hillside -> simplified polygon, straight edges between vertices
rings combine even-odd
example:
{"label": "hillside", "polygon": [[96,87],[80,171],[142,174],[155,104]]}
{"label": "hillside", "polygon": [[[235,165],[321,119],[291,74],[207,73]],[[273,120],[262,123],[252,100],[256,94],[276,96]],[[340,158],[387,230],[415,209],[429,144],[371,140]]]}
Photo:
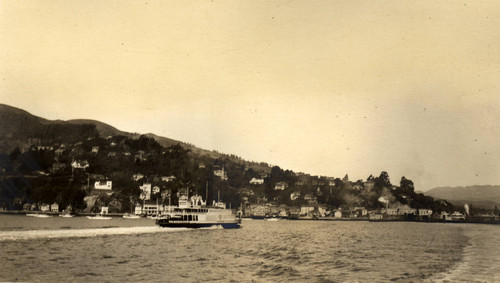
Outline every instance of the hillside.
{"label": "hillside", "polygon": [[[100,205],[110,206],[114,212],[130,211],[133,205],[146,198],[143,184],[148,184],[155,190],[148,193],[147,200],[176,201],[178,190],[205,191],[208,202],[219,196],[233,206],[258,204],[283,205],[290,207],[299,207],[303,205],[320,206],[356,213],[361,208],[376,210],[389,207],[396,208],[407,206],[417,209],[431,209],[436,212],[452,210],[452,205],[415,192],[412,181],[402,176],[399,186],[391,184],[388,173],[383,170],[378,177],[370,176],[365,180],[350,181],[347,175],[343,179],[298,173],[265,163],[249,162],[237,156],[201,149],[193,145],[153,134],[127,133],[102,122],[84,119],[65,121],[51,121],[32,115],[26,111],[5,105],[0,105],[0,207],[18,209],[26,205],[58,202],[61,206],[96,211]],[[98,203],[84,203],[84,198],[96,196],[96,183],[112,180],[112,196],[98,192]]]}
{"label": "hillside", "polygon": [[[110,125],[99,121],[88,119],[74,119],[66,121],[58,120],[48,120],[31,114],[24,110],[4,104],[0,104],[0,154],[7,154],[11,152],[16,148],[25,149],[34,144],[40,145],[44,145],[56,143],[73,143],[93,135],[93,128],[88,126],[92,124],[95,128],[96,134],[102,138],[110,136],[123,136],[136,139],[140,137],[140,134],[122,131]],[[143,135],[155,139],[162,147],[170,147],[178,144],[190,152],[192,158],[197,159],[201,158],[218,159],[222,159],[242,165],[255,170],[255,171],[269,173],[271,168],[265,163],[250,162],[244,160],[234,155],[230,155],[203,149],[190,144],[151,133]]]}
{"label": "hillside", "polygon": [[[119,135],[132,138],[138,138],[141,134],[125,132],[105,123],[99,121],[88,119],[74,119],[66,121],[58,120],[48,120],[31,114],[24,110],[3,104],[0,104],[0,153],[9,153],[17,147],[22,149],[34,144],[33,139],[39,140],[38,143],[43,142],[53,143],[55,138],[60,142],[65,140],[64,135],[59,135],[59,137],[47,136],[47,134],[59,132],[61,127],[66,127],[65,131],[76,132],[83,130],[80,128],[75,128],[70,126],[94,125],[100,137],[116,136]],[[233,161],[243,161],[237,157],[203,149],[188,143],[183,142],[149,133],[144,135],[153,138],[162,146],[167,147],[179,144],[185,149],[189,150],[193,154],[199,156],[205,156],[213,159],[228,158]],[[247,165],[255,168],[258,167],[259,171],[269,171],[267,164],[263,167],[260,163],[248,162],[244,161]],[[55,126],[59,128],[54,129]]]}
{"label": "hillside", "polygon": [[95,125],[98,132],[99,132],[100,136],[104,137],[116,135],[130,136],[132,134],[125,132],[121,131],[110,125],[103,123],[99,121],[86,119],[75,119],[66,121],[67,123],[77,125],[86,124],[91,124]]}
{"label": "hillside", "polygon": [[463,205],[464,203],[468,203],[480,207],[492,209],[496,205],[500,207],[500,186],[493,186],[488,185],[484,186],[477,186],[455,187],[442,187],[434,188],[426,192],[426,195],[428,195],[438,199],[445,199],[457,205]]}

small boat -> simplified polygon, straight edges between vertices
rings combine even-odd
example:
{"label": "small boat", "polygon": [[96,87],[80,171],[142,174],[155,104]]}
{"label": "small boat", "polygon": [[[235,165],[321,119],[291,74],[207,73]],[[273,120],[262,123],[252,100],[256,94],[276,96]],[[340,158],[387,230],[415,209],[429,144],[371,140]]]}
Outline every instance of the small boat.
{"label": "small boat", "polygon": [[273,217],[269,218],[265,218],[266,221],[280,221],[281,219],[276,217]]}
{"label": "small boat", "polygon": [[164,213],[156,218],[156,224],[162,227],[173,227],[196,228],[225,228],[223,229],[237,228],[241,228],[241,219],[234,214],[231,209],[226,209],[224,202],[214,202],[212,206],[206,206],[206,204],[199,195],[193,195],[190,200],[187,195],[181,195],[179,198],[179,205],[176,207],[167,207]]}
{"label": "small boat", "polygon": [[124,216],[123,214],[123,218],[128,219],[138,219],[142,218],[138,215],[129,214],[125,214]]}
{"label": "small boat", "polygon": [[60,214],[59,217],[70,218],[74,217],[75,215],[68,213],[62,213],[64,214]]}
{"label": "small boat", "polygon": [[52,216],[45,214],[26,214],[26,216],[36,217],[39,218],[48,218]]}
{"label": "small boat", "polygon": [[109,220],[113,218],[111,217],[109,217],[101,215],[97,215],[95,216],[87,216],[88,219],[95,220]]}
{"label": "small boat", "polygon": [[250,221],[254,219],[253,218],[245,217],[246,218],[242,218],[242,220],[246,221]]}

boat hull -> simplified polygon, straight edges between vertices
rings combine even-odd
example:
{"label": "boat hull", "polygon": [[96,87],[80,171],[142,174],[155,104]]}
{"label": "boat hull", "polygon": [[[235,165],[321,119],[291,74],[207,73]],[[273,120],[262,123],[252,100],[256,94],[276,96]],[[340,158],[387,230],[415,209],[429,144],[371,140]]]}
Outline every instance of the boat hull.
{"label": "boat hull", "polygon": [[241,227],[240,223],[236,222],[214,223],[199,223],[177,222],[172,222],[159,220],[155,223],[161,227],[180,228],[202,228],[219,227],[219,226],[225,229],[234,229],[241,228]]}

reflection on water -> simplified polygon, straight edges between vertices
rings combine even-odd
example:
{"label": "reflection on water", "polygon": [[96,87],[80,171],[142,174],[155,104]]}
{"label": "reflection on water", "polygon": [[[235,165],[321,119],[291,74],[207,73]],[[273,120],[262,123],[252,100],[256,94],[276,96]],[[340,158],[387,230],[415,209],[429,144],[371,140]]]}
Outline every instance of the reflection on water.
{"label": "reflection on water", "polygon": [[[219,282],[383,282],[391,281],[404,282],[434,281],[455,282],[458,277],[470,276],[468,281],[484,279],[490,282],[498,281],[495,268],[470,265],[481,258],[481,265],[490,262],[498,266],[497,248],[492,250],[487,242],[499,240],[493,235],[500,226],[411,223],[330,222],[312,221],[245,221],[242,229],[227,230],[168,229],[155,227],[153,221],[114,219],[102,224],[81,218],[63,220],[56,218],[47,222],[6,224],[2,221],[0,227],[0,281],[43,281],[66,280],[82,282],[94,281]],[[476,227],[484,227],[480,232]]]}

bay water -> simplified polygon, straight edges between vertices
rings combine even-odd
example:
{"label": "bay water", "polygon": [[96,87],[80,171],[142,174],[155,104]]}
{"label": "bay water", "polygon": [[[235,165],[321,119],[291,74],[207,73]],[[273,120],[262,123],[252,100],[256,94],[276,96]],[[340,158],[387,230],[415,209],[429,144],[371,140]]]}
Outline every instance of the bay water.
{"label": "bay water", "polygon": [[500,225],[393,222],[335,221],[286,221],[270,222],[262,220],[243,221],[243,229],[203,229],[165,228],[157,227],[151,219],[131,219],[91,220],[84,217],[64,218],[60,217],[38,218],[21,215],[0,215],[0,281],[47,282],[59,281],[86,282],[259,282],[500,282]]}

